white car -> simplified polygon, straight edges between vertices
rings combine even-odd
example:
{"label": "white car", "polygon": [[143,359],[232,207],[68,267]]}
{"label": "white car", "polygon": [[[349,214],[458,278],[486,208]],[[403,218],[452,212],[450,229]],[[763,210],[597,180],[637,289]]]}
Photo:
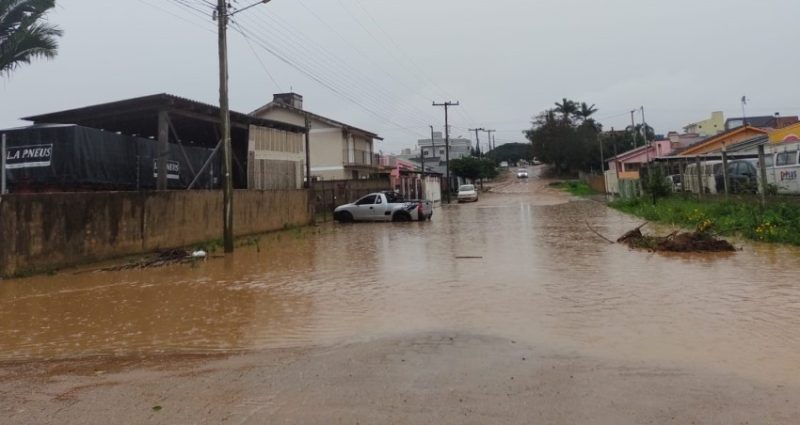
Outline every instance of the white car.
{"label": "white car", "polygon": [[388,191],[369,194],[354,202],[337,207],[334,212],[334,219],[339,222],[368,221],[384,221],[401,222],[430,220],[433,213],[433,205],[431,201],[419,200],[405,200],[395,192]]}
{"label": "white car", "polygon": [[458,188],[458,192],[457,197],[458,202],[474,202],[478,201],[479,196],[477,190],[474,185],[463,185]]}
{"label": "white car", "polygon": [[527,178],[529,177],[527,169],[518,169],[517,172],[517,177],[520,178]]}

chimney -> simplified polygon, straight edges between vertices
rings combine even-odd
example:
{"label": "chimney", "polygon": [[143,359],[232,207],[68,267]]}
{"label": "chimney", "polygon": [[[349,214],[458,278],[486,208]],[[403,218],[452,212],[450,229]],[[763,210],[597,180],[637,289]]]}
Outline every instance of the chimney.
{"label": "chimney", "polygon": [[273,103],[279,103],[283,104],[302,110],[303,108],[303,98],[301,95],[294,93],[282,93],[278,94],[273,94]]}

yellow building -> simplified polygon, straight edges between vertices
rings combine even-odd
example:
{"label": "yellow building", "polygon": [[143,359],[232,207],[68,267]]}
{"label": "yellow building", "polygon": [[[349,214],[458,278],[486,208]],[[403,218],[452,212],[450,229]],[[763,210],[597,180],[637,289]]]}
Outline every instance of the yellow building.
{"label": "yellow building", "polygon": [[725,131],[725,121],[723,112],[717,111],[712,113],[712,118],[687,125],[684,129],[686,133],[692,133],[708,137],[713,136],[722,132]]}
{"label": "yellow building", "polygon": [[782,143],[795,142],[800,141],[800,123],[797,123],[784,128],[775,130],[769,133],[769,139],[770,143],[777,144]]}

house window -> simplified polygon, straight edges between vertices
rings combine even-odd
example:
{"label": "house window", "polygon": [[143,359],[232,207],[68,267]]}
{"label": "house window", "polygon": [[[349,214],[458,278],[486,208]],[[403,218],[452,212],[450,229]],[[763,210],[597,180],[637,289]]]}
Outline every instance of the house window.
{"label": "house window", "polygon": [[439,152],[440,155],[444,155],[445,154],[445,150],[444,149],[440,149]]}

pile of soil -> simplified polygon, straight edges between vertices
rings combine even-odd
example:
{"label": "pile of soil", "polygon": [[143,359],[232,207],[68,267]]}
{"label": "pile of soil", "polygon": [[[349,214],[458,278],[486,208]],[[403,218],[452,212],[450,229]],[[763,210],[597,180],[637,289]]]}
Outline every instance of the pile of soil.
{"label": "pile of soil", "polygon": [[676,232],[664,237],[648,236],[641,234],[641,226],[628,232],[617,240],[618,243],[623,243],[632,248],[671,252],[729,252],[736,251],[736,248],[726,240],[719,239],[709,233],[701,232]]}

